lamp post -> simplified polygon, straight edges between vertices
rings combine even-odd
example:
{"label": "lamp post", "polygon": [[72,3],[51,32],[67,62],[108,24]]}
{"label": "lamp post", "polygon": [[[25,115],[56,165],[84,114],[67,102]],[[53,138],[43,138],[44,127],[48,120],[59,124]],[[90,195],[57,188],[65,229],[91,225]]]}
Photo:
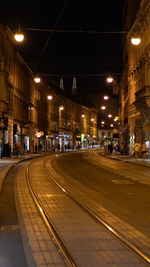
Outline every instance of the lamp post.
{"label": "lamp post", "polygon": [[17,42],[22,42],[24,39],[24,34],[21,32],[20,27],[20,23],[19,26],[18,32],[15,33],[14,38]]}

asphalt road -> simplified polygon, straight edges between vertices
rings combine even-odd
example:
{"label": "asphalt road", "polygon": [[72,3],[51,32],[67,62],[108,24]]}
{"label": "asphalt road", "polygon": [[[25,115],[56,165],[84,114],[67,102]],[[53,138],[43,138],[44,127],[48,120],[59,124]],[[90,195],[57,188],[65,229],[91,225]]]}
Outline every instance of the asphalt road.
{"label": "asphalt road", "polygon": [[[78,181],[80,186],[74,190],[83,190],[88,188],[88,197],[93,200],[102,205],[106,209],[122,220],[130,225],[145,235],[145,236],[150,238],[150,214],[149,210],[150,204],[150,186],[135,180],[127,178],[125,172],[124,175],[125,176],[114,173],[111,169],[106,169],[102,166],[97,166],[92,163],[90,163],[83,158],[84,153],[74,153],[70,154],[66,154],[53,160],[52,165],[59,174],[64,177],[67,182],[70,183],[74,180]],[[132,170],[132,165],[128,163],[128,172],[130,168]],[[138,165],[136,168],[138,174]],[[119,162],[118,164],[118,172],[119,170]],[[135,165],[133,167],[135,170]]]}

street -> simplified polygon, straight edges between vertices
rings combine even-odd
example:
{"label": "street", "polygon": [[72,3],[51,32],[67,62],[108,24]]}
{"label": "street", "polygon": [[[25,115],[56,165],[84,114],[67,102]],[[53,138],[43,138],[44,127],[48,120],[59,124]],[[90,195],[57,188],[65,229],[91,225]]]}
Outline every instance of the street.
{"label": "street", "polygon": [[[0,241],[1,251],[1,266],[10,267],[13,260],[15,267],[19,267],[23,260],[25,266],[50,266],[47,264],[61,264],[65,266],[65,261],[57,249],[55,238],[49,236],[49,232],[36,207],[34,199],[28,187],[29,183],[40,204],[39,210],[43,213],[44,209],[64,242],[73,256],[78,261],[77,266],[97,266],[102,266],[106,264],[115,264],[120,267],[124,264],[131,266],[146,266],[135,254],[121,242],[110,233],[116,231],[118,234],[144,255],[149,258],[150,237],[149,226],[150,222],[149,209],[149,205],[150,181],[149,180],[150,168],[144,166],[116,160],[109,157],[102,156],[99,149],[77,151],[62,153],[54,153],[50,155],[42,155],[33,160],[20,163],[13,168],[4,179],[1,190],[1,203],[0,207],[1,219],[1,231],[2,233]],[[95,214],[101,220],[109,226],[110,232],[105,230],[103,226],[98,225],[78,204],[73,202],[73,199],[82,204]],[[3,164],[8,165],[9,159],[5,164],[5,159]],[[18,256],[14,251],[20,251]]]}
{"label": "street", "polygon": [[150,168],[148,168],[114,160],[103,157],[95,157],[95,152],[83,152],[81,153],[74,153],[58,157],[52,163],[53,166],[70,186],[72,185],[73,191],[77,190],[79,196],[81,199],[82,194],[90,199],[91,203],[94,202],[95,210],[96,212],[100,212],[100,216],[103,216],[103,219],[111,224],[116,230],[120,232],[140,248],[141,246],[147,254],[149,253],[150,239],[150,215],[149,211],[150,199],[150,183],[149,179],[150,175]]}

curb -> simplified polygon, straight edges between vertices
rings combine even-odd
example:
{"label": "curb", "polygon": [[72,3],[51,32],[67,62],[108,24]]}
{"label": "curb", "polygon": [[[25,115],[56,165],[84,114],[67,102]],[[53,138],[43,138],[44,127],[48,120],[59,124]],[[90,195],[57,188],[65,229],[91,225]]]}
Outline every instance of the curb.
{"label": "curb", "polygon": [[12,169],[14,166],[14,164],[10,164],[12,165],[9,165],[2,170],[0,177],[0,193],[1,191],[1,190],[4,179],[8,173],[10,169]]}
{"label": "curb", "polygon": [[120,161],[127,163],[128,163],[140,166],[150,168],[150,165],[138,164],[140,163],[135,162],[131,162],[127,160],[124,160],[120,158],[113,158],[112,156],[108,156],[104,154],[101,153],[102,156],[113,160]]}
{"label": "curb", "polygon": [[43,154],[29,157],[20,159],[14,163],[11,163],[5,167],[4,168],[1,173],[0,176],[0,193],[1,191],[3,182],[9,171],[16,165],[24,161],[30,160],[40,157],[51,155],[51,153],[47,154]]}

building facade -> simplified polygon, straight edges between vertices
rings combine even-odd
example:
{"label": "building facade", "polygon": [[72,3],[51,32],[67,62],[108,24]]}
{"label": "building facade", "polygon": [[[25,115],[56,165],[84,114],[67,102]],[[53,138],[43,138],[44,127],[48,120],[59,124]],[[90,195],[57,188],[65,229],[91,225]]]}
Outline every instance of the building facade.
{"label": "building facade", "polygon": [[[84,146],[91,142],[95,142],[97,135],[97,111],[91,107],[90,108],[86,106],[67,94],[53,83],[48,81],[46,78],[42,78],[42,82],[39,84],[34,83],[34,76],[31,70],[16,50],[13,35],[9,28],[2,25],[0,25],[0,155],[5,156],[12,155],[16,152],[21,154],[25,152],[32,153],[39,150],[44,151],[54,150],[58,146],[62,149],[71,147],[80,142],[80,146]],[[53,96],[51,100],[46,97],[49,95]],[[81,115],[85,114],[84,121]],[[85,136],[82,140],[81,136]]]}
{"label": "building facade", "polygon": [[[125,1],[125,10],[124,8],[125,16],[125,29],[127,33],[124,39],[123,61],[124,65],[120,91],[120,111],[121,127],[120,129],[122,141],[125,145],[127,154],[128,152],[132,155],[134,152],[134,147],[135,143],[142,144],[146,144],[148,150],[150,153],[150,1],[146,0],[137,1]],[[131,37],[141,37],[141,42],[139,46],[135,46],[131,45],[130,41]],[[134,13],[131,17],[131,9]]]}
{"label": "building facade", "polygon": [[19,54],[15,51],[15,47],[12,34],[8,28],[0,24],[0,116],[1,120],[0,135],[0,153],[4,155],[7,153],[7,145],[9,144],[11,152],[12,153],[14,149],[14,144],[18,144],[18,148],[21,150],[22,146],[26,151],[33,151],[33,144],[35,137],[34,133],[38,127],[38,109],[37,105],[38,95],[38,91],[33,81],[33,75],[31,71],[25,63]]}

